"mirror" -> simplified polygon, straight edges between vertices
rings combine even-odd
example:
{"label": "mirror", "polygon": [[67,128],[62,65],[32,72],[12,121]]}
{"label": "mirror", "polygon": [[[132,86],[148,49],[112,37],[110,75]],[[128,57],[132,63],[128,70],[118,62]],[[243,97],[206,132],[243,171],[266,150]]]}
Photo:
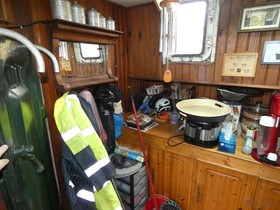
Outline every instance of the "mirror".
{"label": "mirror", "polygon": [[60,71],[63,72],[63,76],[69,76],[67,77],[78,76],[80,77],[83,76],[102,75],[106,73],[108,69],[107,70],[108,63],[107,65],[108,59],[108,45],[94,44],[76,42],[72,42],[60,41],[59,46],[59,57]]}

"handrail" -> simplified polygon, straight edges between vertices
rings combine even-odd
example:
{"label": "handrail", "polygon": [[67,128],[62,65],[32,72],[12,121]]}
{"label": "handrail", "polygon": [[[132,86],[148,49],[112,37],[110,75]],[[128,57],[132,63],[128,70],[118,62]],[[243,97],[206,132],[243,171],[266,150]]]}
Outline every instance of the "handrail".
{"label": "handrail", "polygon": [[59,66],[58,62],[56,58],[53,54],[52,52],[51,52],[47,49],[41,46],[35,45],[36,48],[40,51],[47,55],[52,61],[54,69],[55,74],[56,73],[59,73]]}
{"label": "handrail", "polygon": [[20,34],[14,31],[8,29],[2,28],[0,28],[0,35],[7,36],[7,37],[12,38],[25,45],[31,52],[35,58],[37,65],[38,70],[37,68],[38,73],[44,73],[45,71],[45,64],[42,56],[38,49],[36,48],[34,44],[27,39],[27,38]]}

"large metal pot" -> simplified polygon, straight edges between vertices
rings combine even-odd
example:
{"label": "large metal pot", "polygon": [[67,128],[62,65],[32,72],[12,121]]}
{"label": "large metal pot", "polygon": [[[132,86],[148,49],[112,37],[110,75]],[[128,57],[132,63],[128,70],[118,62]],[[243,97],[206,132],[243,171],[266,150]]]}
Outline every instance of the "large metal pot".
{"label": "large metal pot", "polygon": [[229,106],[223,103],[216,100],[208,99],[188,99],[178,102],[176,105],[177,108],[182,115],[193,121],[206,122],[210,123],[211,122],[220,122],[224,121],[226,117],[230,112],[231,110]]}

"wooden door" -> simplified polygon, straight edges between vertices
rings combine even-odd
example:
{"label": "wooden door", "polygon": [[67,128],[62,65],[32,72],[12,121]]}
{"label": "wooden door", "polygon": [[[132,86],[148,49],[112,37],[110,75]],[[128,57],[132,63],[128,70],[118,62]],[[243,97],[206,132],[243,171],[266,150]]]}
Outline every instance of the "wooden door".
{"label": "wooden door", "polygon": [[268,180],[260,179],[257,186],[255,199],[254,200],[254,208],[252,209],[263,210],[279,210],[280,208],[280,183],[273,182]]}
{"label": "wooden door", "polygon": [[202,210],[235,210],[240,209],[244,210],[252,208],[253,197],[257,179],[257,177],[250,175],[246,174],[206,162],[200,161],[202,160],[197,160],[194,175],[194,182],[192,194],[192,207],[189,209]]}
{"label": "wooden door", "polygon": [[153,182],[155,187],[155,193],[161,195],[165,196],[174,201],[183,209],[189,209],[191,187],[191,183],[193,167],[193,158],[189,157],[167,150],[163,147],[159,147],[151,144],[149,144],[149,161],[152,177]]}

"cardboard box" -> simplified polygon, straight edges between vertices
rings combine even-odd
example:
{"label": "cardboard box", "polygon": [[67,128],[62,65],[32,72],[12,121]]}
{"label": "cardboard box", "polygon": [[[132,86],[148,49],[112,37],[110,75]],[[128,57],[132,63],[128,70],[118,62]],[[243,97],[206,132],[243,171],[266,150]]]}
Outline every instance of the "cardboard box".
{"label": "cardboard box", "polygon": [[218,148],[219,151],[226,152],[230,153],[235,154],[236,148],[236,137],[233,133],[230,139],[228,140],[225,139],[225,135],[224,133],[220,133],[219,137]]}

